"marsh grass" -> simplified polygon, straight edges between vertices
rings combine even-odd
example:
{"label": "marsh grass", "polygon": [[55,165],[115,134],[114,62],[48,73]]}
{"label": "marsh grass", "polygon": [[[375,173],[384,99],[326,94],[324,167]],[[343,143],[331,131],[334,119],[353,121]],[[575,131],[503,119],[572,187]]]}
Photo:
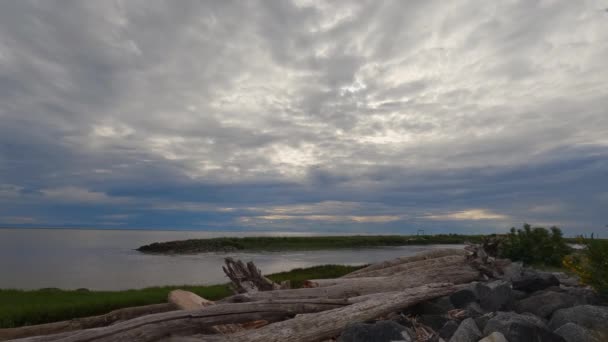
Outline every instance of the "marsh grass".
{"label": "marsh grass", "polygon": [[[0,328],[5,328],[53,322],[76,318],[103,314],[116,309],[128,307],[162,303],[166,302],[168,293],[175,289],[181,289],[193,292],[209,300],[217,300],[233,294],[226,283],[221,285],[197,286],[190,285],[157,287],[120,291],[97,291],[46,289],[34,290],[22,290],[8,289],[0,290]],[[344,275],[362,267],[361,266],[324,265],[300,269],[268,275],[270,279],[277,281],[290,280],[294,287],[300,286],[305,279],[335,278]]]}

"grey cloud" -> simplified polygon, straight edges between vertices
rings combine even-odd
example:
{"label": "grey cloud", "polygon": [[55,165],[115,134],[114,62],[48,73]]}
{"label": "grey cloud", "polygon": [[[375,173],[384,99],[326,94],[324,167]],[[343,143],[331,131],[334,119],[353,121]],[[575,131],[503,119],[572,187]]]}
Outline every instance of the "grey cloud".
{"label": "grey cloud", "polygon": [[[499,4],[477,1],[459,1],[448,4],[438,1],[338,1],[334,2],[298,1],[140,1],[84,2],[58,1],[4,1],[0,6],[0,183],[28,189],[32,207],[44,214],[51,210],[32,194],[47,189],[77,188],[110,196],[133,192],[132,212],[162,206],[177,209],[183,202],[212,201],[214,197],[196,196],[184,189],[198,189],[243,207],[255,207],[256,198],[269,205],[360,201],[368,206],[341,213],[342,217],[358,217],[356,210],[368,215],[403,216],[423,223],[425,215],[447,218],[468,210],[486,210],[513,219],[572,220],[549,211],[526,212],[529,203],[550,208],[554,192],[567,197],[560,181],[576,188],[578,176],[600,174],[606,166],[600,160],[608,141],[608,93],[604,87],[608,75],[604,61],[608,53],[608,18],[593,1],[543,3],[520,1]],[[583,211],[565,198],[564,208],[574,217],[599,221],[600,193],[606,193],[606,182],[599,182]],[[570,175],[553,167],[544,175],[520,181],[509,178],[508,170],[524,170],[533,165],[550,165],[567,162]],[[538,192],[491,185],[491,181],[523,188],[536,182],[544,184]],[[154,193],[154,204],[144,199],[145,189],[157,186],[165,195]],[[127,214],[106,207],[96,217]],[[581,159],[598,161],[578,168],[568,163]],[[12,209],[25,212],[29,205],[25,199]],[[509,202],[526,195],[525,206]],[[5,217],[30,217],[19,212]],[[264,210],[245,215],[264,215]]]}

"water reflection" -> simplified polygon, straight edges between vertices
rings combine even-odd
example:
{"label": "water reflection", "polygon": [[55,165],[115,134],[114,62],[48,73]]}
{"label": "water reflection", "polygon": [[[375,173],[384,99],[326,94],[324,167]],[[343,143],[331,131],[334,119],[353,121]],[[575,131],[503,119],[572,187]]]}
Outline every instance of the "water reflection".
{"label": "water reflection", "polygon": [[[410,255],[427,249],[446,246],[414,246],[305,252],[231,253],[207,253],[194,255],[167,256],[142,254],[132,249],[151,242],[222,236],[242,236],[313,235],[307,234],[272,232],[206,232],[184,231],[121,231],[83,230],[34,230],[0,229],[0,288],[18,288],[31,289],[47,287],[55,287],[69,289],[81,288],[113,290],[165,285],[204,284],[222,283],[227,281],[221,270],[224,257],[231,256],[246,261],[253,260],[266,274],[322,264],[345,264],[354,265],[370,263],[404,255]],[[452,245],[455,249],[461,246]]]}

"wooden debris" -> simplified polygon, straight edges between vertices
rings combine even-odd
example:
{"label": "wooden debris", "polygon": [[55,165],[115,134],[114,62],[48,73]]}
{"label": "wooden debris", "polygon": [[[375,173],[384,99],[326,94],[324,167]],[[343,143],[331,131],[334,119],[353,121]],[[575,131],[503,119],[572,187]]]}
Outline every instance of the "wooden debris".
{"label": "wooden debris", "polygon": [[[196,310],[216,304],[214,302],[201,297],[191,292],[182,290],[172,290],[168,296],[168,301],[172,303],[182,310]],[[224,325],[220,325],[214,326],[208,329],[211,333],[223,333],[221,334],[233,333],[244,329],[240,324],[226,324]]]}
{"label": "wooden debris", "polygon": [[199,296],[189,291],[180,290],[174,290],[169,293],[168,298],[169,303],[172,303],[180,309],[183,310],[193,310],[208,306],[213,305],[213,301],[210,301]]}
{"label": "wooden debris", "polygon": [[452,248],[450,249],[446,248],[444,249],[436,249],[428,251],[423,252],[412,256],[408,256],[396,258],[391,260],[385,261],[371,265],[362,269],[358,270],[348,274],[344,278],[362,277],[366,276],[364,274],[369,272],[401,264],[409,263],[424,260],[436,258],[453,255],[465,255],[465,252],[461,249],[456,249]]}
{"label": "wooden debris", "polygon": [[365,300],[342,308],[325,311],[320,313],[299,315],[292,319],[272,324],[256,330],[246,331],[220,337],[216,336],[210,337],[203,336],[196,338],[172,338],[172,342],[204,342],[215,341],[238,342],[282,342],[286,341],[295,342],[306,342],[327,339],[337,335],[350,323],[364,321],[388,314],[394,311],[401,310],[426,300],[451,294],[456,288],[449,284],[428,284],[398,292],[384,293],[369,297]]}
{"label": "wooden debris", "polygon": [[55,334],[93,328],[106,326],[116,322],[122,321],[150,314],[172,311],[178,309],[172,303],[166,303],[126,308],[115,310],[103,315],[89,317],[77,318],[71,320],[37,325],[0,329],[0,341],[43,335]]}
{"label": "wooden debris", "polygon": [[[305,288],[291,289],[288,282],[277,284],[265,277],[252,261],[247,263],[229,258],[225,259],[224,271],[231,281],[231,285],[236,294],[220,301],[212,302],[190,292],[180,290],[172,291],[169,296],[169,306],[183,310],[146,315],[111,325],[90,329],[52,334],[57,331],[41,332],[46,336],[30,337],[20,341],[84,342],[89,341],[128,341],[141,342],[167,340],[182,342],[266,342],[293,341],[298,342],[331,340],[338,336],[347,324],[383,317],[421,302],[450,294],[483,276],[492,277],[499,275],[509,262],[498,259],[484,250],[483,246],[471,246],[461,249],[439,249],[374,264],[337,279],[313,279],[305,282]],[[437,337],[437,332],[413,319],[412,325],[420,341],[428,341]],[[447,313],[451,319],[462,319],[465,312],[461,310],[453,310]]]}
{"label": "wooden debris", "polygon": [[67,336],[63,334],[56,336],[50,335],[43,338],[27,338],[19,341],[24,342],[41,341],[79,342],[90,341],[131,341],[135,342],[148,341],[154,341],[174,335],[190,335],[200,333],[203,328],[225,324],[250,322],[264,320],[271,322],[289,318],[299,314],[318,312],[342,307],[349,304],[344,300],[292,300],[290,301],[271,301],[248,303],[235,303],[209,306],[201,309],[188,311],[182,310],[149,315],[118,323],[105,327],[78,331]]}
{"label": "wooden debris", "polygon": [[253,262],[244,263],[240,260],[235,260],[229,257],[224,259],[226,265],[227,266],[222,267],[224,272],[229,278],[231,281],[231,286],[235,293],[251,293],[259,291],[264,291],[277,290],[282,287],[262,275],[261,271],[257,268]]}
{"label": "wooden debris", "polygon": [[342,282],[335,285],[319,287],[258,292],[237,295],[221,300],[227,302],[241,302],[280,299],[309,298],[347,298],[369,294],[402,290],[426,284],[435,283],[445,283],[450,282],[454,284],[460,284],[467,283],[479,279],[479,271],[464,262],[459,265],[425,270],[420,272],[387,277],[357,278]]}

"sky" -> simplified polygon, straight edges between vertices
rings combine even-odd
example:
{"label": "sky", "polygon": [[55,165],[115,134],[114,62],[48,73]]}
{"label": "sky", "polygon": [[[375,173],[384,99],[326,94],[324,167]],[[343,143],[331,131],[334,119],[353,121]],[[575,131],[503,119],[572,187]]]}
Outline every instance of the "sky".
{"label": "sky", "polygon": [[130,0],[102,1],[0,1],[0,227],[71,227],[371,233],[500,233],[525,222],[542,226],[558,225],[568,235],[596,233],[608,236],[608,2],[579,0],[437,1],[315,1],[311,0],[189,1]]}

